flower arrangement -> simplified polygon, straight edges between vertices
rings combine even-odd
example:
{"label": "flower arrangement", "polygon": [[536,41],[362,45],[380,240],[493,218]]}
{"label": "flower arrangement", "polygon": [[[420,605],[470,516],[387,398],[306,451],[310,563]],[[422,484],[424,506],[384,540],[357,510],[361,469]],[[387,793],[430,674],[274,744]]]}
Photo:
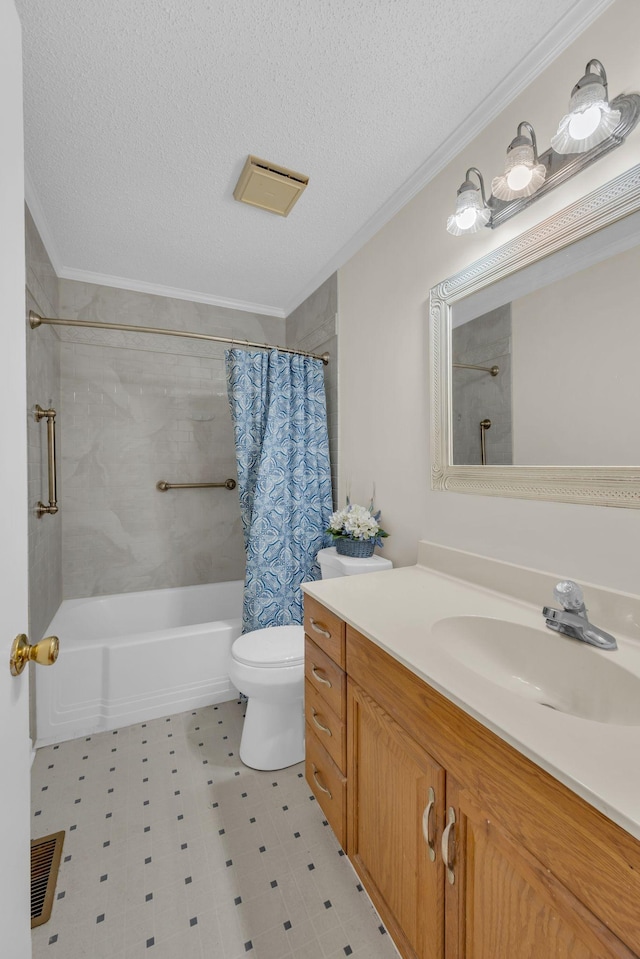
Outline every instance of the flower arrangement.
{"label": "flower arrangement", "polygon": [[326,531],[334,540],[338,552],[359,556],[372,555],[375,546],[382,546],[382,539],[390,535],[379,526],[381,511],[375,511],[373,499],[368,507],[350,503],[349,498],[344,508],[333,513]]}

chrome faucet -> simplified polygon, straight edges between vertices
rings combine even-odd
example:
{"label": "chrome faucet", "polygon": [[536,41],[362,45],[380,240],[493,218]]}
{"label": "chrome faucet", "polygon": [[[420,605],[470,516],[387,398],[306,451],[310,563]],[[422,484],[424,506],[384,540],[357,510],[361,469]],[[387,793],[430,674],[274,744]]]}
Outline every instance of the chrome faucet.
{"label": "chrome faucet", "polygon": [[543,607],[542,613],[546,620],[547,627],[583,642],[593,645],[601,649],[612,650],[617,649],[617,643],[614,637],[598,627],[591,624],[588,619],[582,591],[579,585],[572,581],[561,581],[554,589],[554,596],[561,606],[561,610],[549,607]]}

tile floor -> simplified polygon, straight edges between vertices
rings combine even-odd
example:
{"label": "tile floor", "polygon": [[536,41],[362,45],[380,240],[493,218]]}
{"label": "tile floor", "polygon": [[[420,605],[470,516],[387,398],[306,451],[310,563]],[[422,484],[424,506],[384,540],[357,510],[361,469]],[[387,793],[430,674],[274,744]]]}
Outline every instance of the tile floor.
{"label": "tile floor", "polygon": [[302,764],[278,772],[256,772],[243,766],[238,757],[243,705],[232,701],[40,749],[32,768],[33,838],[66,829],[62,861],[51,920],[33,931],[33,959],[272,959],[356,959],[397,959],[397,952],[305,783]]}

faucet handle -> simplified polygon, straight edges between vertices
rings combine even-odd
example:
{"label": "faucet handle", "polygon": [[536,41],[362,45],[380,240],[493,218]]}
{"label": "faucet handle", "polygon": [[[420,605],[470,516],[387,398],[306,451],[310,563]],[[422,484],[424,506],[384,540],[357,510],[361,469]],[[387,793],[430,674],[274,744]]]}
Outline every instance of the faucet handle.
{"label": "faucet handle", "polygon": [[572,581],[568,580],[559,582],[554,589],[554,595],[556,599],[565,610],[578,612],[585,610],[583,593],[580,586]]}

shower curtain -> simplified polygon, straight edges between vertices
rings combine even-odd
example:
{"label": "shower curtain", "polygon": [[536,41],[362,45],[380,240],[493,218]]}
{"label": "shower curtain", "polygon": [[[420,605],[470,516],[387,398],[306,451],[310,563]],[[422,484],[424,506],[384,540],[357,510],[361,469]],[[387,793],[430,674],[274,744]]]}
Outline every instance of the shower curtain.
{"label": "shower curtain", "polygon": [[270,626],[302,623],[303,609],[301,583],[320,578],[315,554],[327,543],[325,534],[332,511],[332,497],[323,370],[321,361],[301,356],[280,353],[231,349],[225,352],[228,394],[235,434],[239,495],[246,555],[246,569],[243,610],[243,632]]}

